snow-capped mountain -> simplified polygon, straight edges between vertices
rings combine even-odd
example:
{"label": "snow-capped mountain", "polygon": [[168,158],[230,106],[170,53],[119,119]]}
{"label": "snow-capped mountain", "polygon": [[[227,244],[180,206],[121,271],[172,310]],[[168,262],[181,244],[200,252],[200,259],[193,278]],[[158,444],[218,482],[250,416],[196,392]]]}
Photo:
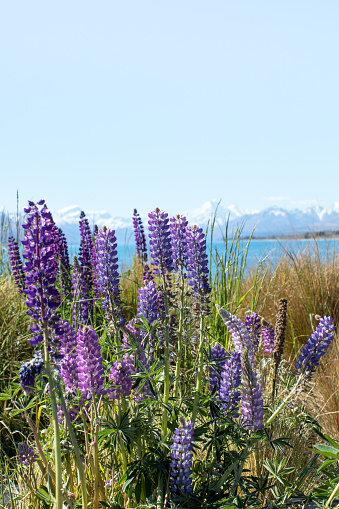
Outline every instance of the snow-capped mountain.
{"label": "snow-capped mountain", "polygon": [[[253,228],[255,237],[264,237],[329,230],[339,231],[339,201],[330,208],[316,206],[302,210],[298,209],[288,210],[277,207],[270,207],[261,211],[250,211],[240,209],[233,205],[223,207],[216,199],[203,204],[199,209],[181,212],[187,217],[190,225],[195,224],[205,229],[216,211],[215,232],[215,239],[222,238],[225,232],[225,224],[228,219],[230,232],[240,225],[243,225],[243,236],[251,235]],[[100,229],[104,225],[116,230],[118,243],[125,243],[133,239],[132,218],[114,217],[106,211],[84,211],[92,228],[96,223]],[[56,223],[64,232],[71,243],[79,244],[79,217],[82,209],[75,205],[53,212],[53,216]],[[145,227],[147,226],[147,217],[142,217]]]}

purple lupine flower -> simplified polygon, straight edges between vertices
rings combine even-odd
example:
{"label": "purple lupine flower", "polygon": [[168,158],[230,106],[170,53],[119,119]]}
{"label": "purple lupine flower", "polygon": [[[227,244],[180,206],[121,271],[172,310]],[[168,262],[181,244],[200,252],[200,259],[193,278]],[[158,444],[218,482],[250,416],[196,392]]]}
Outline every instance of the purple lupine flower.
{"label": "purple lupine flower", "polygon": [[32,448],[25,442],[20,442],[19,441],[17,450],[18,454],[18,461],[22,463],[26,466],[30,465],[31,464],[35,461],[36,461],[36,456]]}
{"label": "purple lupine flower", "polygon": [[133,218],[133,225],[136,245],[137,255],[138,259],[142,261],[147,261],[147,256],[146,239],[143,224],[139,214],[136,209],[134,209]]}
{"label": "purple lupine flower", "polygon": [[110,371],[109,380],[113,382],[114,387],[109,391],[109,397],[112,399],[119,399],[120,395],[130,396],[133,383],[133,379],[129,376],[135,373],[134,366],[134,360],[132,355],[128,357],[124,357],[123,361],[118,361],[114,363]]}
{"label": "purple lupine flower", "polygon": [[192,478],[192,469],[194,426],[189,420],[186,424],[185,421],[182,417],[180,427],[175,429],[174,434],[172,438],[173,442],[170,455],[171,460],[170,465],[171,468],[169,485],[171,493],[175,495],[180,490],[185,493],[189,494],[193,493]]}
{"label": "purple lupine flower", "polygon": [[158,208],[148,214],[149,220],[148,222],[149,226],[149,247],[151,264],[155,266],[154,274],[160,275],[173,271],[170,241],[170,236],[168,214]]}
{"label": "purple lupine flower", "polygon": [[20,293],[23,293],[25,286],[25,275],[23,270],[23,266],[19,250],[18,244],[11,235],[8,240],[8,245],[10,260],[10,262],[15,283]]}
{"label": "purple lupine flower", "polygon": [[246,327],[250,335],[252,346],[255,353],[258,352],[260,339],[260,319],[257,314],[255,312],[250,315],[246,315],[245,317],[244,324]]}
{"label": "purple lupine flower", "polygon": [[56,247],[60,264],[60,269],[61,281],[63,289],[65,293],[71,293],[71,268],[68,249],[67,241],[66,237],[64,233],[61,229],[56,227],[57,236],[56,241]]}
{"label": "purple lupine flower", "polygon": [[77,358],[78,362],[78,385],[83,397],[88,400],[95,394],[100,396],[105,394],[104,385],[104,377],[103,360],[101,356],[98,336],[92,328],[86,325],[83,329],[78,328],[77,337],[77,349],[78,354]]}
{"label": "purple lupine flower", "polygon": [[[80,243],[79,258],[80,266],[82,270],[84,277],[85,282],[87,286],[87,291],[89,298],[93,288],[93,260],[92,258],[94,246],[90,228],[88,220],[85,216],[85,213],[82,211],[80,215],[79,227],[80,229]],[[89,299],[88,303],[90,312],[92,312],[93,304],[93,300]]]}
{"label": "purple lupine flower", "polygon": [[185,246],[187,266],[188,283],[193,289],[195,300],[199,301],[202,303],[208,303],[208,294],[212,291],[208,283],[208,258],[206,252],[206,239],[202,229],[194,225],[194,226],[186,228],[185,237]]}
{"label": "purple lupine flower", "polygon": [[97,276],[98,290],[104,297],[103,309],[107,309],[108,304],[116,311],[120,311],[117,314],[121,315],[120,307],[121,301],[120,302],[119,273],[118,268],[117,245],[115,231],[104,226],[96,235],[97,263]]}
{"label": "purple lupine flower", "polygon": [[89,316],[89,302],[88,289],[83,273],[82,269],[79,264],[76,256],[74,256],[73,263],[72,281],[74,309],[73,310],[73,320],[76,328],[78,323],[84,325],[88,323]]}
{"label": "purple lupine flower", "polygon": [[332,342],[334,337],[335,328],[333,324],[333,319],[325,316],[324,318],[320,318],[319,324],[314,332],[308,340],[306,344],[303,348],[299,356],[298,362],[294,363],[297,370],[301,369],[312,374],[315,370],[315,367],[319,365],[320,358],[324,355]]}
{"label": "purple lupine flower", "polygon": [[27,395],[34,391],[35,383],[35,377],[40,374],[44,365],[44,362],[41,350],[35,352],[33,359],[23,364],[19,370],[19,378],[22,389],[25,395]]}
{"label": "purple lupine flower", "polygon": [[254,430],[263,428],[263,402],[261,390],[258,383],[256,373],[249,355],[249,351],[248,347],[244,347],[241,354],[242,376],[242,394],[241,409],[242,419],[241,421],[243,426],[249,429],[254,429]]}
{"label": "purple lupine flower", "polygon": [[148,324],[151,325],[158,317],[158,302],[159,296],[154,281],[149,281],[145,286],[141,287],[138,291],[138,315],[139,317],[143,316]]}
{"label": "purple lupine flower", "polygon": [[216,305],[217,310],[223,321],[226,326],[231,334],[231,336],[234,346],[235,352],[242,352],[243,348],[247,348],[249,353],[248,354],[254,367],[255,361],[250,334],[247,328],[238,317],[234,315],[227,310],[220,307],[221,306]]}
{"label": "purple lupine flower", "polygon": [[273,352],[274,344],[275,333],[274,328],[270,323],[263,319],[262,320],[261,327],[263,346],[264,344],[264,352],[267,353],[271,353]]}
{"label": "purple lupine flower", "polygon": [[221,376],[219,394],[219,398],[222,409],[227,413],[231,412],[233,417],[238,417],[238,407],[241,393],[238,389],[241,383],[242,366],[241,365],[241,352],[232,351],[230,358],[226,360]]}
{"label": "purple lupine flower", "polygon": [[[43,331],[45,328],[57,330],[57,323],[59,318],[56,314],[56,310],[60,303],[60,296],[58,291],[55,286],[57,271],[53,259],[55,253],[53,237],[51,233],[53,229],[53,222],[51,214],[45,205],[44,200],[40,200],[37,204],[29,201],[29,207],[24,209],[27,215],[26,221],[23,225],[25,232],[23,243],[24,247],[24,251],[23,258],[27,261],[23,267],[26,277],[25,283],[26,287],[24,291],[27,297],[26,303],[29,309],[27,314],[32,317],[34,323],[30,330],[33,332],[33,339],[30,340],[34,346],[43,341]],[[37,205],[42,206],[40,211]]]}
{"label": "purple lupine flower", "polygon": [[62,357],[60,363],[60,374],[66,386],[68,392],[76,392],[78,385],[78,371],[77,348],[77,337],[76,333],[69,323],[63,320],[60,320],[60,333],[55,338],[60,341],[60,353]]}
{"label": "purple lupine flower", "polygon": [[184,216],[176,215],[178,216],[170,218],[171,247],[172,256],[174,271],[182,273],[183,269],[186,268],[186,255],[185,257],[186,250],[185,248],[186,230],[188,222]]}
{"label": "purple lupine flower", "polygon": [[148,283],[149,282],[154,280],[153,275],[149,268],[148,264],[144,264],[143,271],[143,283],[144,285]]}
{"label": "purple lupine flower", "polygon": [[216,395],[219,391],[220,385],[221,373],[223,370],[225,365],[227,354],[226,350],[222,346],[217,343],[215,343],[214,347],[211,348],[211,352],[210,359],[214,365],[209,367],[210,379],[210,388],[211,394],[213,391],[216,385],[217,386],[216,391]]}

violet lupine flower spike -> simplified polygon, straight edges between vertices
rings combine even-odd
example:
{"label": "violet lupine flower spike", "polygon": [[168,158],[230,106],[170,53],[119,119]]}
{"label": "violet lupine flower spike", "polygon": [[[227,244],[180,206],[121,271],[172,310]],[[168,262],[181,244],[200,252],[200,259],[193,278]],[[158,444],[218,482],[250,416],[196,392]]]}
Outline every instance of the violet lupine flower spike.
{"label": "violet lupine flower spike", "polygon": [[58,232],[58,252],[59,256],[60,266],[61,279],[63,288],[65,293],[70,293],[72,288],[71,279],[71,268],[68,249],[67,240],[65,235],[63,231],[59,228],[57,228]]}
{"label": "violet lupine flower spike", "polygon": [[96,235],[96,247],[97,251],[96,255],[97,263],[97,277],[98,291],[103,295],[104,299],[102,307],[104,309],[110,308],[115,323],[115,327],[125,322],[122,315],[120,291],[119,283],[120,279],[118,268],[117,245],[115,231],[104,226]]}
{"label": "violet lupine flower spike", "polygon": [[66,386],[66,391],[75,393],[78,386],[78,371],[77,348],[77,337],[76,333],[69,323],[63,320],[60,320],[60,333],[56,337],[60,342],[60,353],[62,356],[60,363],[60,374]]}
{"label": "violet lupine flower spike", "polygon": [[43,357],[40,349],[34,355],[33,359],[23,364],[19,370],[19,380],[23,391],[26,396],[34,391],[35,383],[35,379],[41,372],[44,365]]}
{"label": "violet lupine flower spike", "polygon": [[253,349],[255,353],[257,353],[259,348],[260,338],[260,320],[257,314],[258,313],[253,313],[250,315],[246,315],[245,317],[244,324],[249,332]]}
{"label": "violet lupine flower spike", "polygon": [[138,291],[138,315],[139,317],[143,316],[146,320],[149,326],[156,320],[158,319],[158,304],[159,296],[154,281],[149,281],[145,286],[141,287]]}
{"label": "violet lupine flower spike", "polygon": [[171,272],[173,269],[171,252],[170,237],[168,214],[158,208],[148,214],[149,220],[148,222],[149,226],[149,248],[151,264],[156,267],[153,272],[157,275],[164,275],[168,272]]}
{"label": "violet lupine flower spike", "polygon": [[134,360],[131,356],[119,361],[115,362],[110,370],[109,379],[113,384],[114,387],[109,390],[108,395],[111,399],[118,399],[123,395],[128,397],[130,396],[133,383],[133,379],[129,375],[135,374],[134,365]]}
{"label": "violet lupine flower spike", "polygon": [[243,426],[249,429],[254,429],[254,430],[263,428],[263,401],[261,391],[257,379],[256,373],[253,367],[253,365],[249,357],[249,348],[244,347],[241,354],[242,376],[242,399],[241,404],[242,422]]}
{"label": "violet lupine flower spike", "polygon": [[[57,323],[59,318],[56,311],[60,304],[60,296],[58,291],[55,286],[57,271],[53,260],[54,252],[53,237],[51,233],[53,229],[53,222],[51,214],[46,207],[44,200],[40,200],[37,204],[29,201],[29,207],[24,209],[27,215],[26,221],[23,225],[25,232],[23,243],[24,247],[24,252],[23,257],[26,261],[23,269],[26,275],[25,285],[27,286],[24,292],[27,296],[26,304],[30,310],[26,313],[33,318],[34,323],[30,330],[33,332],[33,339],[30,340],[34,346],[43,341],[43,333],[52,329],[57,330]],[[43,206],[40,211],[37,205]]]}
{"label": "violet lupine flower spike", "polygon": [[242,352],[243,348],[247,348],[249,352],[249,356],[254,367],[255,361],[250,334],[247,328],[238,317],[216,304],[216,308],[224,323],[228,329],[231,334],[231,336],[234,346],[235,352]]}
{"label": "violet lupine flower spike", "polygon": [[74,256],[73,263],[72,283],[73,291],[73,301],[74,305],[73,312],[73,318],[74,326],[76,329],[78,324],[86,325],[88,321],[89,317],[89,303],[88,288],[86,283],[84,277],[82,270],[79,264],[76,256]]}
{"label": "violet lupine flower spike", "polygon": [[271,353],[273,352],[274,344],[274,339],[275,333],[274,328],[270,323],[263,319],[262,318],[261,325],[262,340],[264,347],[265,354],[266,353]]}
{"label": "violet lupine flower spike", "polygon": [[194,225],[194,226],[186,228],[185,239],[186,260],[187,264],[188,283],[193,289],[194,300],[206,311],[206,308],[209,302],[208,294],[212,291],[208,283],[208,258],[206,252],[206,239],[202,229]]}
{"label": "violet lupine flower spike", "polygon": [[147,256],[146,239],[143,224],[139,214],[136,209],[134,209],[133,218],[133,225],[136,245],[137,257],[140,261],[145,262],[147,261]]}
{"label": "violet lupine flower spike", "polygon": [[98,336],[93,329],[86,325],[83,329],[78,329],[77,336],[77,343],[78,379],[78,385],[84,399],[89,399],[95,395],[104,395],[106,392],[104,388],[104,377],[103,360],[101,356]]}
{"label": "violet lupine flower spike", "polygon": [[15,241],[14,237],[10,236],[8,240],[8,246],[11,266],[12,270],[13,277],[16,285],[20,293],[23,293],[25,286],[25,275],[23,270],[23,266],[20,254],[19,249],[18,243]]}
{"label": "violet lupine flower spike", "polygon": [[326,352],[333,340],[334,336],[335,328],[333,324],[333,319],[325,316],[324,318],[320,318],[319,324],[314,332],[308,340],[306,344],[303,348],[295,365],[296,369],[310,374],[315,371],[315,367],[319,365],[319,360]]}
{"label": "violet lupine flower spike", "polygon": [[174,429],[174,434],[172,438],[173,442],[170,455],[171,461],[170,466],[171,468],[169,485],[171,493],[174,495],[181,491],[189,494],[193,493],[192,478],[192,468],[194,427],[193,423],[189,422],[185,423],[185,419],[181,418],[181,427]]}
{"label": "violet lupine flower spike", "polygon": [[[80,243],[79,258],[80,266],[83,272],[85,282],[87,286],[87,293],[90,298],[93,287],[93,251],[94,247],[91,233],[88,220],[85,216],[85,213],[82,211],[80,215],[79,227],[80,229]],[[92,313],[93,305],[93,301],[91,298],[89,301],[89,309]]]}
{"label": "violet lupine flower spike", "polygon": [[234,418],[238,417],[238,409],[241,393],[238,389],[241,383],[242,366],[241,363],[241,352],[232,351],[230,358],[226,360],[221,376],[219,394],[220,404],[225,413],[230,413]]}
{"label": "violet lupine flower spike", "polygon": [[172,257],[174,269],[175,272],[183,272],[184,268],[186,268],[185,244],[186,234],[186,230],[188,222],[184,216],[176,215],[178,216],[170,218],[171,245]]}

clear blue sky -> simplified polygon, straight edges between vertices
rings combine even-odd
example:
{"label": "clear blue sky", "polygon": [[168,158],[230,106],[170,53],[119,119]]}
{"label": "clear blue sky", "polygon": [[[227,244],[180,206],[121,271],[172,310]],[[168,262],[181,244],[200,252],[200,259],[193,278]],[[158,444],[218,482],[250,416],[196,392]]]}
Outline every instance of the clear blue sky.
{"label": "clear blue sky", "polygon": [[0,169],[1,173],[0,208],[15,210],[18,188],[22,207],[28,199],[45,198],[53,210],[77,203],[85,210],[105,209],[115,215],[129,216],[135,206],[143,213],[157,206],[173,213],[196,208],[209,199],[221,199],[224,206],[234,204],[242,208],[261,209],[273,204],[292,207],[303,201],[328,206],[339,199],[339,30],[339,2],[335,0],[203,0],[119,0],[59,0],[54,2],[18,0],[2,3],[0,19]]}

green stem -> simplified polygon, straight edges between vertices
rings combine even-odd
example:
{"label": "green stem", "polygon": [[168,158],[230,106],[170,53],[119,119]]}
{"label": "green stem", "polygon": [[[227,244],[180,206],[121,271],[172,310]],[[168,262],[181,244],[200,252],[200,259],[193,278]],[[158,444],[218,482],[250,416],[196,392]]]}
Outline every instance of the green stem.
{"label": "green stem", "polygon": [[301,373],[294,387],[289,394],[281,404],[270,417],[266,422],[265,425],[265,427],[273,421],[273,420],[280,412],[285,406],[294,394],[296,391],[299,385],[299,383],[305,374]]}
{"label": "green stem", "polygon": [[[164,362],[165,360],[164,369],[164,390],[163,403],[167,404],[169,400],[169,390],[170,386],[169,371],[170,366],[169,357],[169,332],[168,325],[169,307],[167,293],[165,276],[163,273],[162,275],[164,290],[165,319],[165,343]],[[163,408],[162,415],[162,440],[165,440],[167,433],[168,412],[166,408]]]}
{"label": "green stem", "polygon": [[95,420],[94,441],[93,456],[94,462],[95,478],[94,495],[93,508],[98,509],[99,505],[100,493],[104,493],[104,489],[102,485],[100,473],[99,460],[98,436],[99,429],[98,414],[97,408],[95,400],[95,395],[93,398],[93,402],[95,413]]}
{"label": "green stem", "polygon": [[51,370],[49,354],[47,347],[48,343],[48,335],[47,324],[44,327],[44,348],[45,366],[48,377],[49,383],[52,412],[54,435],[55,468],[55,494],[56,500],[55,509],[63,509],[62,476],[61,449],[59,425],[54,382]]}
{"label": "green stem", "polygon": [[203,344],[204,336],[203,332],[204,326],[204,318],[202,313],[200,319],[200,336],[198,352],[198,374],[197,378],[195,395],[194,400],[192,414],[192,423],[194,424],[197,415],[199,403],[201,389],[203,369]]}

